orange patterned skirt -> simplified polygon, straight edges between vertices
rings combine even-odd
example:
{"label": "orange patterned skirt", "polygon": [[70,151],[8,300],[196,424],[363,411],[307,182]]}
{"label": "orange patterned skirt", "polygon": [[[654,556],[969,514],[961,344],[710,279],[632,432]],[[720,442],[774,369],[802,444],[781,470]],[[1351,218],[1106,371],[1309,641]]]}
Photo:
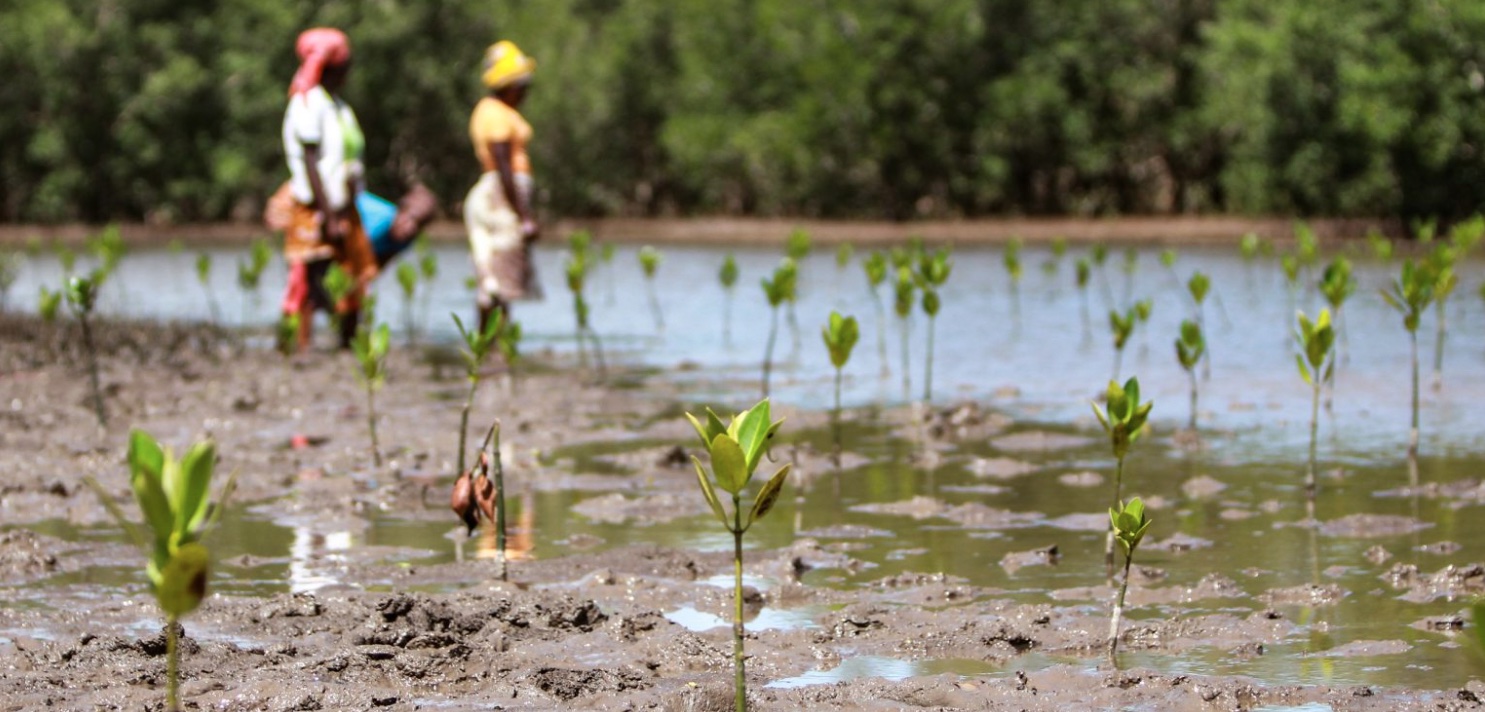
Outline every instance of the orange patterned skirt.
{"label": "orange patterned skirt", "polygon": [[344,211],[335,218],[341,221],[343,240],[338,243],[324,241],[321,228],[322,215],[312,207],[292,201],[288,207],[287,226],[284,231],[284,256],[289,268],[289,278],[282,306],[284,313],[297,313],[303,310],[306,302],[318,285],[310,285],[308,264],[324,260],[332,260],[355,280],[355,286],[342,302],[335,306],[335,310],[342,313],[358,309],[368,284],[377,276],[378,270],[373,250],[356,211],[352,209]]}

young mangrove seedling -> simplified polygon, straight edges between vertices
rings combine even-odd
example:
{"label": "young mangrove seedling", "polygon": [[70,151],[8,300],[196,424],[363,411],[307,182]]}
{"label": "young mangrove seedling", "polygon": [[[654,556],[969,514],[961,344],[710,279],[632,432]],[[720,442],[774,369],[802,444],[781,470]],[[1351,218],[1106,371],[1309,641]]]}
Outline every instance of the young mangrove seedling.
{"label": "young mangrove seedling", "polygon": [[1425,245],[1430,245],[1437,235],[1438,219],[1431,216],[1424,218],[1416,218],[1412,220],[1412,228],[1415,240],[1418,244]]}
{"label": "young mangrove seedling", "polygon": [[[770,421],[769,401],[764,399],[753,407],[734,416],[726,425],[708,408],[704,424],[690,413],[686,414],[709,456],[711,467],[710,478],[699,457],[691,456],[702,492],[714,515],[734,537],[734,580],[733,657],[735,672],[735,712],[745,712],[747,708],[745,665],[743,607],[743,568],[742,545],[744,535],[752,525],[768,514],[777,502],[791,466],[785,463],[758,491],[750,508],[744,513],[744,493],[753,477],[755,470],[782,421]],[[718,489],[731,496],[731,513],[726,510],[718,495]]]}
{"label": "young mangrove seedling", "polygon": [[1115,353],[1113,378],[1117,380],[1120,374],[1122,363],[1122,355],[1139,319],[1139,312],[1135,307],[1131,307],[1123,313],[1116,310],[1110,310],[1108,315]]}
{"label": "young mangrove seedling", "polygon": [[220,324],[220,315],[214,291],[210,284],[210,278],[212,267],[212,259],[209,253],[198,253],[195,264],[195,270],[198,280],[204,291],[209,309],[211,324]]}
{"label": "young mangrove seedling", "polygon": [[1056,236],[1051,243],[1050,256],[1043,264],[1042,267],[1045,274],[1050,278],[1054,278],[1067,251],[1068,244],[1066,236]]}
{"label": "young mangrove seedling", "polygon": [[1081,257],[1076,261],[1075,270],[1075,276],[1076,284],[1080,297],[1081,314],[1085,337],[1091,333],[1091,324],[1088,303],[1087,289],[1091,276],[1091,261],[1086,257]]}
{"label": "young mangrove seedling", "polygon": [[1119,628],[1125,603],[1133,555],[1144,536],[1151,522],[1145,513],[1145,508],[1140,498],[1136,497],[1126,503],[1118,502],[1116,507],[1109,510],[1111,530],[1125,555],[1124,574],[1118,595],[1114,603],[1111,619],[1108,647],[1111,660],[1116,655],[1119,637]]}
{"label": "young mangrove seedling", "polygon": [[49,324],[54,323],[64,296],[64,289],[53,291],[44,286],[40,286],[38,296],[38,313],[43,322]]}
{"label": "young mangrove seedling", "polygon": [[654,279],[659,266],[662,261],[662,255],[658,250],[647,245],[641,248],[638,253],[638,258],[645,277],[648,298],[657,331],[664,332],[664,322],[660,304],[657,297],[654,285]]}
{"label": "young mangrove seedling", "polygon": [[209,553],[200,540],[218,516],[235,486],[235,474],[228,479],[215,507],[209,503],[210,485],[216,461],[216,450],[211,440],[193,445],[180,460],[144,431],[134,430],[130,433],[128,456],[131,489],[144,517],[147,530],[132,523],[98,482],[91,477],[83,478],[118,524],[149,558],[146,571],[156,602],[165,615],[167,666],[166,711],[179,711],[179,653],[180,619],[198,608],[207,596]]}
{"label": "young mangrove seedling", "polygon": [[[344,317],[342,309],[347,299],[353,290],[355,285],[354,279],[337,263],[332,263],[327,270],[322,280],[322,284],[330,301],[329,316],[333,331],[338,334],[343,333],[342,323]],[[307,316],[313,319],[313,312]]]}
{"label": "young mangrove seedling", "polygon": [[422,282],[430,286],[431,288],[423,290],[420,307],[420,317],[425,324],[428,319],[429,300],[433,291],[431,285],[436,284],[436,279],[439,271],[437,255],[433,252],[428,237],[424,234],[417,237],[414,242],[414,248],[417,258],[418,267]]}
{"label": "young mangrove seedling", "polygon": [[724,291],[724,311],[723,328],[724,344],[730,344],[730,329],[732,306],[735,285],[739,276],[739,270],[734,255],[727,253],[719,270],[718,279]]}
{"label": "young mangrove seedling", "polygon": [[950,275],[952,264],[947,249],[941,249],[931,254],[923,253],[920,257],[917,277],[923,294],[921,304],[928,321],[925,363],[925,380],[924,403],[932,403],[932,374],[934,358],[934,339],[936,318],[941,306],[940,289]]}
{"label": "young mangrove seedling", "polygon": [[101,426],[106,426],[107,422],[101,388],[97,356],[91,329],[90,318],[96,305],[98,292],[107,274],[100,269],[86,277],[74,276],[69,279],[66,288],[66,300],[70,310],[79,321],[88,362],[95,414]]}
{"label": "young mangrove seedling", "polygon": [[796,309],[798,298],[798,285],[797,270],[802,267],[812,248],[812,241],[808,231],[797,227],[791,232],[786,241],[785,254],[796,265],[796,276],[792,283],[791,289],[785,300],[785,314],[791,337],[791,359],[797,358],[801,344],[801,334]]}
{"label": "young mangrove seedling", "polygon": [[577,231],[569,240],[571,249],[565,265],[567,285],[573,296],[573,305],[576,324],[576,337],[580,361],[583,368],[587,368],[587,340],[592,340],[601,378],[605,371],[604,361],[601,343],[590,322],[591,313],[585,290],[588,275],[592,273],[591,251],[587,248],[586,231]]}
{"label": "young mangrove seedling", "polygon": [[1261,240],[1256,233],[1251,232],[1244,234],[1240,241],[1240,253],[1245,263],[1250,263],[1256,259],[1259,253],[1259,249]]}
{"label": "young mangrove seedling", "polygon": [[832,311],[827,326],[822,329],[822,336],[835,371],[834,406],[832,413],[832,420],[835,449],[835,457],[838,465],[842,446],[840,429],[841,397],[843,371],[859,338],[859,325],[854,316],[842,317],[837,311]]}
{"label": "young mangrove seedling", "polygon": [[[1204,314],[1204,302],[1210,290],[1210,278],[1202,272],[1196,271],[1189,279],[1187,283],[1187,289],[1196,307],[1195,312],[1197,325],[1204,330],[1205,325]],[[1203,356],[1203,380],[1210,380],[1210,369],[1209,352]]]}
{"label": "young mangrove seedling", "polygon": [[464,360],[466,371],[466,377],[471,383],[461,414],[457,462],[459,473],[465,472],[465,447],[469,414],[481,377],[481,366],[494,348],[505,319],[505,311],[499,310],[494,318],[488,320],[484,330],[468,331],[457,314],[450,314],[462,339],[461,354]]}
{"label": "young mangrove seedling", "polygon": [[73,274],[76,265],[77,253],[65,244],[59,242],[55,244],[55,249],[61,270],[64,278],[70,278]]}
{"label": "young mangrove seedling", "polygon": [[854,249],[851,243],[847,242],[842,242],[837,248],[835,256],[838,271],[844,271],[849,265],[854,255]]}
{"label": "young mangrove seedling", "polygon": [[888,259],[882,252],[872,252],[863,262],[863,267],[877,317],[878,357],[881,364],[881,374],[884,378],[890,375],[890,369],[887,356],[885,311],[878,288],[887,278]]}
{"label": "young mangrove seedling", "polygon": [[612,267],[616,252],[616,246],[610,242],[605,242],[600,244],[598,251],[599,264],[603,267],[604,271],[606,291],[606,304],[613,305],[615,297],[615,282]]}
{"label": "young mangrove seedling", "polygon": [[250,299],[243,299],[241,313],[241,323],[246,324],[249,303],[257,307],[261,300],[261,278],[272,258],[272,249],[267,240],[260,238],[252,240],[247,260],[237,260],[237,281],[240,288]]}
{"label": "young mangrove seedling", "polygon": [[1298,265],[1308,273],[1312,273],[1314,266],[1318,263],[1320,250],[1318,238],[1313,230],[1307,223],[1300,222],[1294,227],[1296,243],[1295,252]]}
{"label": "young mangrove seedling", "polygon": [[[1323,269],[1319,290],[1327,303],[1333,316],[1334,328],[1339,338],[1337,349],[1337,361],[1344,360],[1347,344],[1347,336],[1343,321],[1344,317],[1343,307],[1348,299],[1355,291],[1358,283],[1353,274],[1351,262],[1342,256],[1337,256]],[[1335,371],[1332,367],[1332,377],[1326,380],[1327,393],[1326,402],[1327,410],[1333,412],[1334,375]]]}
{"label": "young mangrove seedling", "polygon": [[[1122,387],[1115,381],[1109,382],[1105,400],[1106,408],[1100,408],[1095,402],[1092,406],[1096,416],[1109,437],[1112,453],[1116,460],[1116,472],[1112,506],[1119,507],[1122,497],[1122,484],[1125,459],[1132,444],[1142,433],[1153,405],[1152,401],[1139,404],[1139,384],[1137,378],[1131,377]],[[1106,570],[1110,578],[1113,574],[1115,532],[1111,526],[1106,541]]]}
{"label": "young mangrove seedling", "polygon": [[375,466],[379,468],[382,464],[377,436],[376,423],[375,393],[381,388],[385,381],[385,365],[390,343],[390,330],[386,324],[372,326],[368,323],[368,328],[359,329],[351,344],[359,368],[358,372],[366,388],[368,411],[368,424],[372,453]]}
{"label": "young mangrove seedling", "polygon": [[810,254],[812,247],[812,240],[808,231],[801,228],[796,228],[791,232],[786,241],[785,254],[797,264],[803,261]]}
{"label": "young mangrove seedling", "polygon": [[1403,324],[1409,335],[1411,346],[1411,415],[1408,453],[1410,460],[1416,460],[1419,437],[1419,366],[1417,334],[1422,314],[1433,300],[1436,281],[1426,264],[1416,264],[1410,259],[1403,263],[1399,277],[1380,292],[1383,299],[1403,317]]}
{"label": "young mangrove seedling", "polygon": [[1197,430],[1198,408],[1198,386],[1196,374],[1196,365],[1202,361],[1206,346],[1202,328],[1199,323],[1191,320],[1183,320],[1180,326],[1180,335],[1175,342],[1176,355],[1181,366],[1188,374],[1190,389],[1190,413],[1188,426],[1193,432]]}
{"label": "young mangrove seedling", "polygon": [[1112,291],[1106,270],[1106,265],[1108,254],[1108,247],[1102,243],[1095,243],[1090,250],[1090,256],[1093,267],[1097,270],[1102,290],[1106,304],[1112,305],[1114,301]]}
{"label": "young mangrove seedling", "polygon": [[1123,298],[1126,303],[1130,300],[1136,273],[1138,269],[1139,257],[1139,252],[1134,246],[1124,248],[1123,255],[1122,271],[1124,275],[1124,281]]}
{"label": "young mangrove seedling", "polygon": [[1312,402],[1310,428],[1309,457],[1306,478],[1306,494],[1312,501],[1316,492],[1316,474],[1318,419],[1320,396],[1323,384],[1329,382],[1333,374],[1335,333],[1331,321],[1331,315],[1328,309],[1322,309],[1313,323],[1302,311],[1297,316],[1296,342],[1300,349],[1296,356],[1297,367],[1302,378],[1312,389]]}
{"label": "young mangrove seedling", "polygon": [[1020,256],[1023,243],[1019,237],[1014,237],[1007,243],[1003,256],[1003,263],[1010,281],[1013,319],[1019,322],[1020,314],[1020,302],[1019,285],[1023,272],[1023,268]]}
{"label": "young mangrove seedling", "polygon": [[1367,232],[1366,238],[1371,251],[1372,256],[1377,260],[1386,263],[1392,260],[1394,253],[1394,247],[1393,242],[1374,227]]}
{"label": "young mangrove seedling", "polygon": [[300,328],[300,315],[296,313],[284,313],[275,325],[275,341],[276,349],[286,358],[294,355],[297,350],[297,338]]}
{"label": "young mangrove seedling", "polygon": [[771,311],[769,334],[766,343],[762,379],[762,391],[764,399],[768,397],[772,362],[772,356],[778,324],[778,314],[780,305],[787,301],[795,288],[794,284],[797,277],[797,268],[792,258],[784,257],[770,278],[765,278],[760,282]]}
{"label": "young mangrove seedling", "polygon": [[398,266],[395,274],[402,298],[402,308],[406,342],[410,345],[416,343],[416,327],[413,308],[418,284],[418,269],[409,262],[402,262]]}
{"label": "young mangrove seedling", "polygon": [[1446,324],[1446,305],[1449,297],[1458,284],[1458,277],[1455,269],[1458,253],[1452,245],[1440,244],[1428,256],[1428,268],[1434,279],[1434,302],[1436,321],[1436,335],[1433,368],[1433,390],[1437,391],[1442,388],[1442,369],[1447,329]]}
{"label": "young mangrove seedling", "polygon": [[898,319],[901,338],[902,378],[904,399],[910,395],[910,358],[909,341],[911,330],[910,322],[914,300],[914,278],[908,267],[898,267],[895,289],[894,311]]}

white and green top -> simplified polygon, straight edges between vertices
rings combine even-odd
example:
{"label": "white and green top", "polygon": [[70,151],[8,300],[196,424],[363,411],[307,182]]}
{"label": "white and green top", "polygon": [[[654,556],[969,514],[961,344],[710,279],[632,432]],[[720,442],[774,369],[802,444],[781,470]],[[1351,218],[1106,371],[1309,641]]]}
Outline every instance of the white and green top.
{"label": "white and green top", "polygon": [[320,85],[306,92],[290,97],[284,120],[282,134],[287,163],[291,173],[290,183],[294,200],[306,205],[314,203],[304,158],[304,146],[317,144],[321,148],[318,169],[331,209],[339,210],[350,204],[352,188],[358,192],[363,189],[363,159],[365,139],[353,110],[344,102],[332,96]]}

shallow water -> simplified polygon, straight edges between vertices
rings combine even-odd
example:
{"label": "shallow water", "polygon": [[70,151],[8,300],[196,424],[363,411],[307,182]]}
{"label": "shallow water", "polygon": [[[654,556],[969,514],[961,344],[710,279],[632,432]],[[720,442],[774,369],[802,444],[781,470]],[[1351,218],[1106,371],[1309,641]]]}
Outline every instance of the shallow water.
{"label": "shallow water", "polygon": [[[1310,395],[1293,368],[1292,310],[1317,311],[1313,289],[1291,296],[1272,260],[1245,266],[1234,250],[1184,249],[1175,268],[1182,280],[1196,268],[1211,274],[1215,293],[1206,306],[1213,379],[1201,382],[1203,448],[1182,448],[1169,437],[1187,418],[1187,380],[1171,353],[1176,327],[1193,308],[1178,282],[1147,249],[1130,296],[1156,298],[1152,323],[1135,334],[1124,358],[1123,375],[1137,375],[1155,405],[1153,434],[1137,444],[1129,461],[1125,494],[1153,497],[1150,542],[1189,536],[1196,550],[1140,549],[1138,563],[1167,573],[1152,589],[1192,587],[1213,572],[1233,580],[1244,595],[1141,605],[1136,585],[1129,622],[1224,611],[1242,617],[1273,607],[1298,626],[1296,634],[1252,657],[1216,651],[1129,654],[1125,662],[1169,671],[1248,675],[1267,682],[1390,685],[1433,688],[1463,684],[1480,669],[1462,636],[1411,627],[1425,617],[1457,615],[1466,601],[1408,602],[1379,575],[1396,562],[1415,564],[1425,573],[1482,559],[1476,542],[1485,541],[1485,518],[1472,516],[1479,502],[1378,494],[1407,485],[1408,342],[1400,320],[1376,294],[1396,268],[1358,260],[1361,286],[1346,311],[1334,411],[1322,414],[1320,457],[1324,471],[1315,517],[1325,523],[1356,513],[1408,516],[1430,525],[1420,531],[1377,537],[1332,536],[1305,526],[1302,485]],[[858,265],[839,272],[829,254],[812,255],[802,267],[798,348],[782,317],[772,398],[794,408],[823,409],[831,402],[831,370],[817,331],[832,307],[857,314],[864,330],[846,382],[848,448],[868,464],[802,473],[771,519],[749,533],[749,548],[783,547],[802,534],[845,547],[867,565],[855,573],[823,568],[805,574],[806,583],[847,587],[899,572],[941,572],[1002,591],[1010,599],[1103,609],[1102,522],[1110,497],[1111,462],[1087,403],[1110,377],[1114,359],[1103,315],[1109,299],[1125,304],[1119,252],[1087,292],[1092,324],[1085,333],[1070,257],[1052,274],[1040,268],[1051,254],[1027,247],[1019,301],[1009,289],[997,248],[958,250],[936,332],[935,402],[978,401],[1016,420],[1008,434],[1051,432],[1076,438],[1053,450],[1024,451],[994,437],[945,446],[930,443],[877,407],[921,398],[924,319],[914,316],[909,387],[904,395],[896,319],[888,315],[883,364],[873,303]],[[656,285],[668,329],[657,332],[632,248],[622,248],[592,279],[593,320],[613,358],[670,371],[692,403],[743,404],[755,397],[769,313],[756,282],[778,261],[774,251],[739,251],[742,274],[731,314],[731,347],[722,335],[723,297],[715,277],[722,253],[704,248],[669,248]],[[234,595],[332,586],[347,553],[373,551],[380,560],[413,563],[454,560],[449,519],[372,513],[365,528],[327,533],[270,521],[250,509],[231,512],[212,540],[222,559],[215,590]],[[1475,283],[1466,277],[1451,301],[1443,390],[1423,392],[1421,482],[1448,483],[1479,476],[1485,457],[1485,344]],[[514,516],[529,510],[536,526],[536,557],[636,542],[711,550],[732,545],[707,516],[648,523],[600,521],[571,513],[573,505],[603,493],[542,490],[514,494]],[[104,313],[157,318],[204,318],[208,313],[193,271],[194,252],[131,254],[104,295]],[[559,288],[561,252],[543,248],[537,255],[549,299],[516,306],[532,350],[572,351],[570,300]],[[671,443],[631,441],[593,443],[544,454],[544,465],[583,474],[630,475],[604,456]],[[775,682],[787,686],[870,675],[891,677],[956,671],[955,661],[902,661],[883,658]],[[217,251],[215,272],[224,319],[261,327],[272,318],[274,298],[242,301],[230,281],[231,252]],[[468,312],[463,252],[438,247],[444,276],[419,313]],[[46,581],[75,595],[144,588],[135,570],[91,568]],[[1264,603],[1256,598],[1270,589],[1334,583],[1347,593],[1337,604],[1314,606]],[[1015,514],[1010,521],[984,525],[972,510],[929,510],[922,518],[880,511],[920,496],[945,506],[978,505]],[[33,309],[36,286],[61,281],[53,260],[38,257],[24,267],[11,302]],[[1055,544],[1062,556],[1056,566],[1005,567],[1003,556]],[[1380,655],[1337,654],[1356,641],[1403,641],[1406,651]],[[1426,385],[1433,353],[1433,311],[1419,330]],[[1187,494],[1181,486],[1202,475],[1226,486],[1218,494]],[[38,530],[70,540],[107,537],[58,524]],[[400,326],[401,303],[382,280],[383,313]],[[789,437],[828,451],[828,431],[795,431]],[[447,318],[427,320],[434,340],[450,340],[454,329]],[[832,537],[832,526],[868,527],[883,536]],[[1090,487],[1060,476],[1092,471],[1104,480]],[[1363,555],[1377,544],[1395,557],[1378,566]],[[182,275],[174,288],[146,287],[161,274]],[[1439,541],[1462,544],[1458,552],[1430,553]],[[282,271],[275,265],[264,284],[281,284]],[[1460,273],[1479,274],[1477,261]]]}

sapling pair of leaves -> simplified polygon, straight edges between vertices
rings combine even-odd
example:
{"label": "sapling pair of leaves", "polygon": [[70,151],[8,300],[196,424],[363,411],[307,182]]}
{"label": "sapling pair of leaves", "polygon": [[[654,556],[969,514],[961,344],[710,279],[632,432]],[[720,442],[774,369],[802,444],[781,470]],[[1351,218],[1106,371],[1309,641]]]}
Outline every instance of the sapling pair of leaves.
{"label": "sapling pair of leaves", "polygon": [[95,414],[101,426],[106,426],[107,418],[103,400],[96,350],[93,339],[90,320],[97,303],[97,295],[109,272],[100,267],[88,276],[73,276],[68,279],[64,292],[69,309],[79,321],[88,361],[90,381]]}
{"label": "sapling pair of leaves", "polygon": [[1111,533],[1125,555],[1124,572],[1121,585],[1112,611],[1108,642],[1108,649],[1111,659],[1116,655],[1119,637],[1118,631],[1124,608],[1133,556],[1150,525],[1151,520],[1146,516],[1144,504],[1140,498],[1136,497],[1127,503],[1117,502],[1117,506],[1109,509]]}
{"label": "sapling pair of leaves", "polygon": [[1301,311],[1297,316],[1296,340],[1299,350],[1296,354],[1296,365],[1302,378],[1312,391],[1312,400],[1308,465],[1306,477],[1307,496],[1313,501],[1316,491],[1316,478],[1318,415],[1321,389],[1334,377],[1334,352],[1335,334],[1329,309],[1322,309],[1313,322]]}
{"label": "sapling pair of leaves", "polygon": [[[1092,404],[1093,411],[1109,437],[1112,453],[1116,459],[1115,483],[1112,500],[1112,507],[1121,507],[1122,489],[1125,459],[1131,446],[1144,431],[1153,402],[1139,403],[1140,392],[1138,378],[1131,377],[1121,386],[1115,381],[1110,381],[1105,396],[1105,405],[1102,409],[1096,402]],[[1108,576],[1113,576],[1115,531],[1111,526],[1106,539],[1106,571]]]}
{"label": "sapling pair of leaves", "polygon": [[[266,239],[259,238],[252,241],[248,255],[247,260],[237,260],[237,284],[243,292],[251,297],[251,302],[255,304],[259,301],[260,297],[261,278],[272,258],[273,250]],[[247,323],[247,308],[248,300],[243,300],[242,315],[242,322]]]}
{"label": "sapling pair of leaves", "polygon": [[827,324],[822,330],[822,337],[829,353],[831,362],[836,371],[834,387],[834,408],[832,412],[832,419],[836,461],[838,466],[842,442],[840,429],[841,397],[843,371],[859,338],[859,325],[854,316],[842,317],[837,311],[832,311]]}
{"label": "sapling pair of leaves", "polygon": [[154,596],[167,621],[167,710],[178,710],[179,653],[178,649],[179,619],[197,609],[207,595],[209,552],[199,541],[214,522],[235,486],[235,474],[229,478],[214,508],[209,502],[210,487],[216,461],[216,448],[211,441],[194,444],[179,461],[147,433],[134,429],[130,434],[128,457],[131,490],[144,516],[147,531],[131,522],[94,478],[84,479],[128,536],[149,556],[146,572]]}
{"label": "sapling pair of leaves", "polygon": [[[1205,300],[1210,290],[1210,278],[1204,273],[1197,271],[1187,281],[1187,289],[1196,307],[1196,323],[1203,331],[1205,326],[1204,309]],[[1202,377],[1205,381],[1210,379],[1210,353],[1203,349],[1202,363],[1203,371]]]}
{"label": "sapling pair of leaves", "polygon": [[1422,314],[1433,301],[1435,297],[1436,278],[1426,263],[1417,263],[1408,259],[1402,264],[1400,276],[1380,292],[1383,299],[1403,317],[1403,324],[1409,335],[1411,351],[1411,414],[1408,453],[1410,459],[1417,457],[1419,436],[1419,366],[1417,334]]}
{"label": "sapling pair of leaves", "polygon": [[654,286],[654,279],[662,259],[660,251],[647,245],[641,248],[638,253],[638,259],[645,277],[648,298],[657,331],[662,333],[665,328],[662,310]]}
{"label": "sapling pair of leaves", "polygon": [[932,379],[934,356],[934,340],[936,317],[941,307],[939,291],[950,275],[952,268],[952,262],[946,249],[940,249],[931,254],[925,252],[920,254],[916,278],[923,293],[921,304],[924,312],[928,319],[928,332],[926,348],[924,401],[929,404],[932,400]]}
{"label": "sapling pair of leaves", "polygon": [[877,318],[878,356],[881,365],[881,373],[883,377],[890,375],[890,369],[887,356],[886,331],[886,321],[885,310],[877,288],[886,280],[888,268],[888,259],[882,252],[873,252],[862,262]]}
{"label": "sapling pair of leaves", "polygon": [[735,257],[729,252],[724,258],[718,274],[719,281],[724,291],[724,307],[723,330],[724,344],[731,344],[731,322],[732,304],[734,296],[734,289],[739,276],[739,271]]}
{"label": "sapling pair of leaves", "polygon": [[[604,377],[606,369],[601,341],[591,325],[590,319],[591,313],[585,290],[588,277],[594,268],[591,251],[591,235],[586,231],[580,230],[569,236],[569,253],[565,266],[566,282],[572,295],[576,329],[575,335],[579,352],[580,363],[586,370],[588,357],[587,342],[591,339],[597,361],[600,378]],[[657,254],[651,262],[647,262],[647,276],[652,275],[659,259]]]}
{"label": "sapling pair of leaves", "polygon": [[[704,424],[690,413],[686,413],[711,461],[710,477],[699,457],[692,456],[701,490],[713,514],[734,537],[734,617],[733,621],[735,688],[735,707],[738,712],[746,711],[746,688],[743,611],[742,544],[743,536],[753,524],[768,514],[777,502],[791,467],[786,463],[759,489],[750,507],[745,508],[743,495],[767,449],[770,441],[783,421],[770,421],[770,403],[766,398],[749,409],[736,415],[726,424],[708,407]],[[719,490],[731,497],[731,509],[725,508],[718,494]]]}
{"label": "sapling pair of leaves", "polygon": [[1180,333],[1174,344],[1178,362],[1187,373],[1190,385],[1190,414],[1188,426],[1190,430],[1195,431],[1197,427],[1198,411],[1198,384],[1196,374],[1196,366],[1203,361],[1206,350],[1206,342],[1201,325],[1197,321],[1183,320],[1180,326]]}
{"label": "sapling pair of leaves", "polygon": [[220,324],[220,313],[214,290],[211,287],[210,281],[213,262],[211,255],[205,252],[200,252],[197,256],[195,263],[195,270],[198,281],[204,291],[209,309],[209,315],[212,324]]}

